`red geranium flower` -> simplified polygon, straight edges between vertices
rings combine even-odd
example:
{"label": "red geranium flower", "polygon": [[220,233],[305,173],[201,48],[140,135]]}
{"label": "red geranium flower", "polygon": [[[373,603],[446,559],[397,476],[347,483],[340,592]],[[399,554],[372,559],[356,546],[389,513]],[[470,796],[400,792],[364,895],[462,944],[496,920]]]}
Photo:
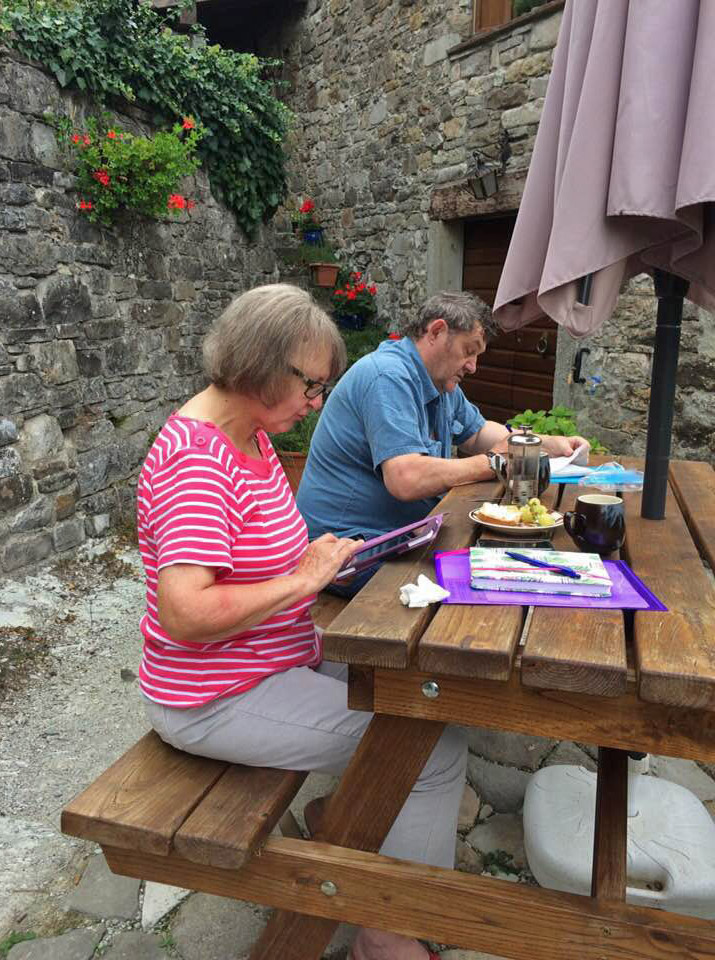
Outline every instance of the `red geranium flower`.
{"label": "red geranium flower", "polygon": [[110,179],[109,175],[106,171],[102,170],[97,170],[92,173],[92,177],[96,180],[102,185],[106,187],[110,184]]}
{"label": "red geranium flower", "polygon": [[355,300],[357,295],[355,291],[354,290],[350,290],[347,295],[347,299],[350,300]]}
{"label": "red geranium flower", "polygon": [[368,287],[368,291],[372,296],[376,295],[377,291],[377,286],[373,283]]}
{"label": "red geranium flower", "polygon": [[92,209],[92,202],[84,200],[80,200],[76,207],[82,211],[87,211]]}
{"label": "red geranium flower", "polygon": [[117,139],[118,137],[117,133],[113,130],[109,130],[106,136],[110,139]]}
{"label": "red geranium flower", "polygon": [[187,203],[186,199],[183,195],[173,194],[168,197],[167,206],[169,210],[181,210],[186,208]]}
{"label": "red geranium flower", "polygon": [[182,126],[184,130],[190,130],[195,128],[195,122],[193,118],[189,116],[185,116],[183,119]]}
{"label": "red geranium flower", "polygon": [[299,209],[300,213],[304,214],[312,212],[315,208],[314,202],[308,197],[304,202]]}
{"label": "red geranium flower", "polygon": [[83,138],[83,142],[84,146],[89,146],[91,143],[91,139],[88,134],[84,134],[82,140]]}
{"label": "red geranium flower", "polygon": [[78,144],[82,139],[79,134],[74,134],[72,137],[72,141],[74,144]]}

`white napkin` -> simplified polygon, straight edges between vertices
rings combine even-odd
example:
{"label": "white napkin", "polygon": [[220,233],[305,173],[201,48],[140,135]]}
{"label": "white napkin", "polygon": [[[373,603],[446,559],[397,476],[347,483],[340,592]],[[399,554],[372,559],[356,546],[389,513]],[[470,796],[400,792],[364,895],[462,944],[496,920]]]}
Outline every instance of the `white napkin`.
{"label": "white napkin", "polygon": [[449,591],[444,589],[430,580],[427,576],[420,574],[416,585],[409,583],[400,588],[399,597],[402,604],[412,608],[417,607],[425,607],[431,603],[438,602],[446,598],[450,595]]}
{"label": "white napkin", "polygon": [[588,460],[588,446],[584,444],[580,446],[569,456],[550,458],[550,464],[551,478],[555,478],[559,476],[584,476],[591,472],[591,467],[587,466]]}

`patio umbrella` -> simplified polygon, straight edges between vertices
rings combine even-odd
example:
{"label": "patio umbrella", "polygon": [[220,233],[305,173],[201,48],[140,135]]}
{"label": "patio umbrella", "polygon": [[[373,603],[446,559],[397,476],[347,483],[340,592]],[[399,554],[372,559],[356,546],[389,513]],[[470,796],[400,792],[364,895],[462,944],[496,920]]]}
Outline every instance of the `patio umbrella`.
{"label": "patio umbrella", "polygon": [[495,301],[494,312],[504,330],[516,329],[545,313],[580,338],[596,332],[613,311],[622,281],[645,270],[654,276],[658,313],[652,374],[642,515],[662,519],[665,501],[683,295],[712,311],[715,307],[715,114],[712,91],[712,52],[715,47],[715,0],[567,0],[544,106],[517,220]]}

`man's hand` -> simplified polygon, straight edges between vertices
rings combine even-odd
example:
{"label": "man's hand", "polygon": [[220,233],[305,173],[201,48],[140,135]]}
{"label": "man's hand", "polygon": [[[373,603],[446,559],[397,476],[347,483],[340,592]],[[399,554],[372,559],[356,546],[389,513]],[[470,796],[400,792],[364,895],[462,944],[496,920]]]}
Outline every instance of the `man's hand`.
{"label": "man's hand", "polygon": [[578,436],[571,436],[567,437],[557,436],[549,436],[541,435],[543,449],[552,457],[570,456],[578,447],[586,445],[587,454],[590,449],[590,445],[585,438]]}

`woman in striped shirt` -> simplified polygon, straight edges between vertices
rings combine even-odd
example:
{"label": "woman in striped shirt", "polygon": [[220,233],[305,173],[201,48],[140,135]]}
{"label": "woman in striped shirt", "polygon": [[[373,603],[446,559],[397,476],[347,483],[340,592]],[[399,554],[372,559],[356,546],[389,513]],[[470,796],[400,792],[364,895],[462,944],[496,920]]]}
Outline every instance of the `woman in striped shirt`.
{"label": "woman in striped shirt", "polygon": [[[137,503],[139,544],[146,574],[146,612],[140,623],[144,641],[139,680],[150,723],[165,741],[185,751],[236,763],[338,773],[346,767],[371,717],[346,707],[345,667],[322,662],[321,642],[310,615],[310,605],[360,543],[327,534],[309,544],[307,530],[267,434],[287,431],[310,411],[320,409],[327,386],[345,367],[345,348],[337,328],[306,292],[288,284],[259,287],[238,297],[217,320],[204,343],[204,365],[210,384],[170,417],[152,445],[138,480]],[[467,748],[460,731],[446,730],[382,848],[389,855],[445,866],[453,866],[457,814],[464,781]],[[417,941],[381,931],[361,929],[353,945],[352,960],[426,960],[428,954]]]}

